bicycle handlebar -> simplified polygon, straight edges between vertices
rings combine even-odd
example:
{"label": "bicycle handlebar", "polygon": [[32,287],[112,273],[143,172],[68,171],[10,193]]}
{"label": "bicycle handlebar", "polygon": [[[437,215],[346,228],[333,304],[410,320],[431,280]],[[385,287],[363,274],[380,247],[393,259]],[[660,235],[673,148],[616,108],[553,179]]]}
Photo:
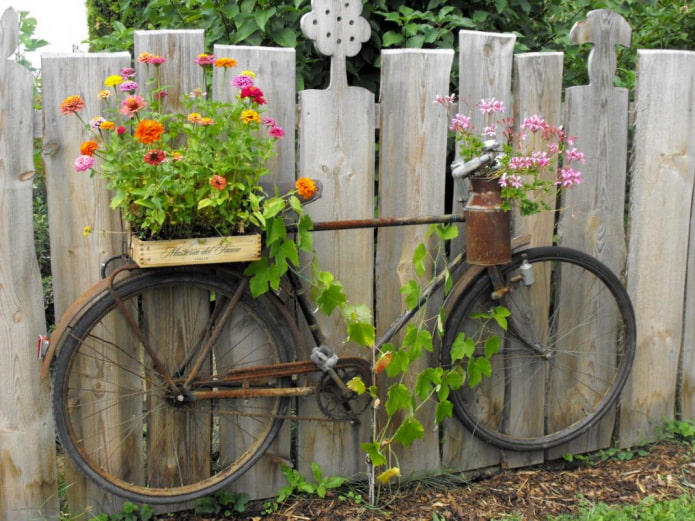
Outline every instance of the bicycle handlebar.
{"label": "bicycle handlebar", "polygon": [[458,161],[454,162],[451,166],[452,170],[451,174],[454,179],[462,179],[468,177],[475,172],[494,163],[495,159],[498,157],[500,149],[500,144],[496,141],[488,141],[483,145],[483,150],[485,153],[466,162]]}

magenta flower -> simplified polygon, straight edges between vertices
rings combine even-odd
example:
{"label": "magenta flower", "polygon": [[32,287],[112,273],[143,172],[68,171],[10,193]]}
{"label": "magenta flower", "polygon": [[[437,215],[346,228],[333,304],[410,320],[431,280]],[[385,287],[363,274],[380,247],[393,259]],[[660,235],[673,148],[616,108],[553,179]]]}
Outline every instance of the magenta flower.
{"label": "magenta flower", "polygon": [[253,79],[246,75],[239,75],[232,80],[232,85],[237,88],[242,89],[254,86],[253,85]]}
{"label": "magenta flower", "polygon": [[139,85],[137,82],[133,81],[126,81],[122,83],[121,83],[119,87],[120,91],[123,92],[127,92],[132,94],[139,89]]}
{"label": "magenta flower", "polygon": [[198,65],[203,66],[210,66],[214,64],[216,59],[214,55],[204,54],[200,54],[196,60],[194,60]]}
{"label": "magenta flower", "polygon": [[544,168],[550,164],[550,159],[545,151],[537,151],[532,153],[532,158],[535,166],[539,168]]}
{"label": "magenta flower", "polygon": [[120,73],[121,77],[130,79],[136,75],[136,72],[134,68],[123,68],[125,69],[121,69]]}
{"label": "magenta flower", "polygon": [[88,170],[92,168],[95,161],[93,157],[86,155],[81,155],[76,158],[74,163],[74,167],[77,172],[83,172]]}
{"label": "magenta flower", "polygon": [[519,175],[505,173],[499,178],[498,183],[504,188],[510,186],[514,188],[522,188],[523,184]]}
{"label": "magenta flower", "polygon": [[285,133],[285,131],[280,127],[276,125],[275,125],[268,130],[268,134],[272,137],[276,138],[280,138],[284,137]]}
{"label": "magenta flower", "polygon": [[266,117],[262,119],[262,124],[266,126],[273,127],[277,125],[276,120],[270,117]]}
{"label": "magenta flower", "polygon": [[567,163],[575,161],[578,161],[585,164],[585,158],[583,153],[574,148],[571,149],[565,151],[564,159]]}

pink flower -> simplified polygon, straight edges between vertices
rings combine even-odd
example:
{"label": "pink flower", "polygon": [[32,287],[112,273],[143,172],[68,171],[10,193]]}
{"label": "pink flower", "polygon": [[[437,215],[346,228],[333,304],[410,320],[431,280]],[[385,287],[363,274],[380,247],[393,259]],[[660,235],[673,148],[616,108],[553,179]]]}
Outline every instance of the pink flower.
{"label": "pink flower", "polygon": [[133,95],[128,97],[121,102],[121,106],[120,113],[130,118],[131,118],[140,110],[147,106],[146,101],[141,96],[137,95]]}
{"label": "pink flower", "polygon": [[277,125],[276,120],[270,117],[266,117],[262,119],[262,124],[266,126],[273,127]]}
{"label": "pink flower", "polygon": [[128,92],[132,94],[139,89],[139,85],[137,82],[133,81],[126,81],[122,83],[121,83],[119,87],[120,91],[123,92]]}
{"label": "pink flower", "polygon": [[575,161],[578,161],[585,164],[585,158],[583,153],[574,148],[571,149],[565,151],[564,159],[568,163]]}
{"label": "pink flower", "polygon": [[248,88],[253,86],[253,79],[246,75],[243,74],[236,77],[232,80],[232,85],[240,89]]}
{"label": "pink flower", "polygon": [[123,78],[128,78],[128,79],[133,77],[137,74],[134,68],[123,68],[125,69],[121,69],[120,74]]}
{"label": "pink flower", "polygon": [[582,173],[569,167],[560,170],[558,179],[555,184],[560,186],[564,188],[569,187],[573,185],[583,183]]}
{"label": "pink flower", "polygon": [[504,188],[510,186],[516,188],[522,188],[523,184],[520,176],[513,174],[509,174],[505,173],[499,178],[498,183]]}
{"label": "pink flower", "polygon": [[196,60],[195,61],[198,65],[203,66],[210,66],[214,64],[215,62],[215,57],[214,55],[204,54],[200,54]]}
{"label": "pink flower", "polygon": [[280,138],[284,137],[285,133],[285,131],[280,127],[276,125],[274,126],[273,126],[268,130],[268,134],[272,137],[276,138]]}
{"label": "pink flower", "polygon": [[449,129],[452,131],[461,132],[472,130],[473,126],[472,122],[470,117],[459,113],[457,113],[451,121]]}
{"label": "pink flower", "polygon": [[479,108],[481,112],[485,114],[502,113],[505,111],[504,102],[493,98],[489,98],[480,100]]}
{"label": "pink flower", "polygon": [[545,151],[537,151],[532,154],[533,163],[536,167],[541,168],[548,166],[550,163],[550,159]]}
{"label": "pink flower", "polygon": [[527,117],[523,122],[521,126],[524,130],[527,130],[533,133],[544,130],[548,126],[545,120],[541,117],[537,115],[532,115],[534,116]]}
{"label": "pink flower", "polygon": [[86,155],[81,155],[76,158],[74,163],[74,167],[77,172],[83,172],[88,170],[92,168],[95,161],[93,157]]}
{"label": "pink flower", "polygon": [[118,126],[116,130],[118,136],[119,136],[123,135],[126,131],[127,129],[123,126]]}
{"label": "pink flower", "polygon": [[445,107],[447,110],[451,107],[452,107],[456,100],[456,96],[457,95],[453,94],[444,97],[436,96],[434,103],[438,103]]}

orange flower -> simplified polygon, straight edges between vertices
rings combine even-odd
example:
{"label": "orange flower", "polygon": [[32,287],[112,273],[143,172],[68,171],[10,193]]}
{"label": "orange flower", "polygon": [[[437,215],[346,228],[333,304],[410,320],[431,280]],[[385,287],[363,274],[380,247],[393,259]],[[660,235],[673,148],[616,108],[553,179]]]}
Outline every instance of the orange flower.
{"label": "orange flower", "polygon": [[102,122],[99,128],[103,130],[113,130],[116,126],[114,122],[109,121],[106,121]]}
{"label": "orange flower", "polygon": [[85,103],[82,97],[78,95],[72,95],[67,98],[61,102],[60,109],[62,114],[66,115],[69,114],[74,114],[80,111],[85,107]]}
{"label": "orange flower", "polygon": [[159,140],[165,131],[164,127],[159,122],[152,120],[141,120],[137,126],[134,135],[137,141],[143,144],[151,144]]}
{"label": "orange flower", "polygon": [[249,109],[242,111],[241,120],[246,124],[253,122],[259,122],[260,124],[261,119],[259,114],[256,111]]}
{"label": "orange flower", "polygon": [[222,176],[218,175],[213,175],[209,182],[211,186],[218,190],[222,190],[226,185],[227,183],[226,179]]}
{"label": "orange flower", "polygon": [[309,178],[303,177],[296,180],[296,189],[298,194],[305,199],[309,199],[315,195],[317,188],[315,182]]}
{"label": "orange flower", "polygon": [[99,148],[99,144],[94,140],[90,140],[82,143],[80,147],[80,154],[82,155],[93,156],[94,152]]}
{"label": "orange flower", "polygon": [[215,60],[214,65],[216,67],[220,67],[229,68],[234,67],[237,65],[237,61],[231,58],[226,58],[222,57],[224,58],[219,58]]}

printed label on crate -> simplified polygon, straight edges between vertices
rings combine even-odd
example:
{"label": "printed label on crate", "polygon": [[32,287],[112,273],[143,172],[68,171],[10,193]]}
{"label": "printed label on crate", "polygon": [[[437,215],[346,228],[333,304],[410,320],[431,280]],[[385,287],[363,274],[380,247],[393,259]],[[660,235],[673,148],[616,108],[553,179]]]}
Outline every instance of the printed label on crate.
{"label": "printed label on crate", "polygon": [[134,236],[132,240],[132,258],[142,267],[156,267],[195,264],[202,264],[236,262],[246,262],[259,259],[261,251],[261,235],[242,235],[244,236],[221,237],[159,241],[142,241]]}

